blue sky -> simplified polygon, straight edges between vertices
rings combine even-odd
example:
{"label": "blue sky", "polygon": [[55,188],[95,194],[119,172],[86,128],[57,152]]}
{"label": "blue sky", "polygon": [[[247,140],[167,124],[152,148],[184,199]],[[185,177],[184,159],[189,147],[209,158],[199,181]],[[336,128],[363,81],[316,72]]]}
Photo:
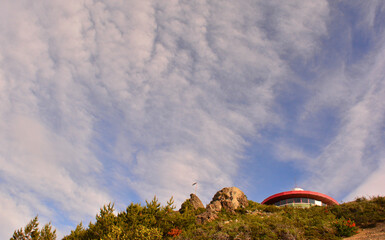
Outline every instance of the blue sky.
{"label": "blue sky", "polygon": [[52,221],[60,236],[67,234],[82,220],[87,225],[104,203],[113,202],[120,210],[132,202],[143,202],[155,195],[164,203],[173,195],[178,208],[194,189],[191,184],[198,181],[198,195],[206,205],[215,193],[223,187],[236,186],[242,189],[250,199],[259,202],[272,194],[290,189],[296,184],[303,188],[328,194],[340,202],[353,200],[357,196],[385,195],[385,167],[385,31],[385,4],[381,1],[169,1],[58,1],[21,1],[2,1],[0,11],[0,162],[0,238],[6,238],[38,214],[42,222]]}

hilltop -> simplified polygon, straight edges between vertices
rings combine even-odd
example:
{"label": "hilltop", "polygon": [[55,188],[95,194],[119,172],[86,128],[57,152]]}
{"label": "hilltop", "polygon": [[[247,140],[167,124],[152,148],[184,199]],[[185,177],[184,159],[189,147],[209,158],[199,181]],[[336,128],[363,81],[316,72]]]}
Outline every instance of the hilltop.
{"label": "hilltop", "polygon": [[[250,200],[237,188],[224,188],[216,194],[213,199],[205,208],[197,196],[193,194],[182,205],[180,209],[176,211],[172,197],[164,207],[158,201],[156,197],[151,201],[146,201],[146,205],[131,203],[124,211],[114,214],[114,204],[108,204],[102,207],[96,217],[96,221],[85,227],[80,223],[69,235],[64,237],[63,240],[101,239],[215,239],[223,240],[230,239],[282,239],[286,240],[303,239],[342,239],[359,233],[357,237],[373,234],[380,234],[383,229],[385,218],[385,197],[358,198],[354,201],[332,206],[316,206],[308,208],[278,207],[271,205],[263,205]],[[13,239],[21,239],[34,229],[34,239],[56,239],[54,230],[49,224],[39,230],[37,224],[37,217],[26,228],[16,231]],[[348,238],[352,239],[365,239],[363,238]]]}

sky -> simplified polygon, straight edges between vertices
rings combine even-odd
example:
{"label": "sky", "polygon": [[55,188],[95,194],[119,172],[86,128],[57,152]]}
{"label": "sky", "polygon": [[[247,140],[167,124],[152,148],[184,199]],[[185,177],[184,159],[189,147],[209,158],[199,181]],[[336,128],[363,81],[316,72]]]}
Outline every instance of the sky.
{"label": "sky", "polygon": [[330,195],[339,202],[351,201],[360,196],[385,195],[385,29],[385,1],[263,0],[219,1],[85,0],[2,0],[0,12],[0,239],[8,239],[15,230],[24,226],[37,214],[42,224],[51,221],[60,236],[68,235],[82,220],[85,225],[94,220],[99,208],[112,201],[119,212],[132,202],[143,203],[156,195],[163,204],[173,195],[177,210],[195,189],[191,184],[198,181],[197,194],[206,205],[215,193],[224,187],[237,186],[253,201],[261,202],[270,195],[291,189],[296,186]]}

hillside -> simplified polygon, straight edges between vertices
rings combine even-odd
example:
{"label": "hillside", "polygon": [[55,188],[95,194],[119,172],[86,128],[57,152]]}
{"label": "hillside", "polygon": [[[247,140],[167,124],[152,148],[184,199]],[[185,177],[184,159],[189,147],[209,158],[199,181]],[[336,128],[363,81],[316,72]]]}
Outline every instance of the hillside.
{"label": "hillside", "polygon": [[[196,196],[186,200],[179,211],[175,211],[172,199],[163,207],[154,196],[153,201],[148,201],[144,206],[132,203],[124,211],[114,214],[114,205],[110,204],[102,207],[94,222],[85,227],[81,223],[63,240],[92,239],[224,239],[284,239],[288,240],[297,239],[341,239],[345,237],[354,236],[346,239],[364,239],[371,234],[379,234],[384,231],[385,211],[385,197],[359,198],[354,201],[337,205],[321,207],[317,206],[306,208],[278,207],[271,205],[263,205],[249,200],[245,201],[246,197],[239,195],[240,203],[231,198],[230,200],[217,193],[206,209],[201,207]],[[55,239],[53,231],[48,224],[40,231],[35,223],[35,239]],[[18,230],[12,239],[28,239],[21,237],[28,235],[27,231],[32,228],[27,226],[24,230]],[[222,201],[222,207],[216,210],[214,206],[219,206],[215,201]]]}
{"label": "hillside", "polygon": [[358,234],[355,235],[351,237],[345,238],[345,240],[369,240],[367,239],[374,240],[384,240],[385,238],[385,223],[383,222],[379,223],[378,222],[376,226],[372,228],[360,229],[358,233]]}

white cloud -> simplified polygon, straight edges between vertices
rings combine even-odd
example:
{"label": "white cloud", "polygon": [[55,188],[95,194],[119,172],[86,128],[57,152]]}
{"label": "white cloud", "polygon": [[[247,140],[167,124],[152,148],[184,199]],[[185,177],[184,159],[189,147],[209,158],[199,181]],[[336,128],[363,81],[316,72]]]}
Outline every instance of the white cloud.
{"label": "white cloud", "polygon": [[321,39],[319,39],[327,34],[327,26],[329,14],[329,7],[327,1],[292,1],[288,2],[276,1],[269,1],[262,4],[268,6],[265,11],[266,16],[265,21],[267,26],[271,27],[269,34],[274,41],[274,45],[280,49],[280,54],[293,57],[299,56],[306,59],[320,50],[319,48]]}
{"label": "white cloud", "polygon": [[282,143],[276,144],[275,145],[275,153],[278,159],[282,160],[283,161],[294,161],[301,164],[305,163],[310,160],[312,159],[304,150],[297,147],[297,146],[286,144],[288,143],[283,142]]}
{"label": "white cloud", "polygon": [[[132,160],[122,159],[128,163],[127,168],[133,168],[131,178],[136,178],[129,183],[145,198],[150,198],[153,193],[150,189],[155,189],[163,199],[177,192],[182,192],[185,197],[191,189],[185,187],[195,180],[213,183],[202,197],[207,201],[222,182],[230,185],[236,169],[236,162],[245,144],[243,136],[255,134],[257,128],[277,121],[272,108],[274,97],[274,87],[281,81],[284,74],[288,74],[288,70],[264,30],[255,25],[263,19],[258,14],[258,7],[250,3],[237,5],[229,4],[198,5],[193,7],[186,3],[182,6],[169,2],[167,6],[158,6],[159,10],[155,12],[157,30],[151,59],[145,67],[150,77],[139,73],[125,79],[128,87],[125,93],[134,104],[122,107],[125,120],[125,128],[128,132],[122,132],[118,142],[117,155],[130,158],[135,151],[137,158]],[[168,188],[163,186],[184,175],[184,181],[178,181]],[[189,166],[197,161],[201,169],[191,171]],[[137,86],[137,81],[146,83],[145,87],[132,89],[128,86]],[[306,29],[313,38],[318,38],[321,27],[312,35],[311,29]],[[301,48],[302,42],[292,43],[294,50]],[[303,29],[291,29],[303,33]],[[214,172],[220,172],[221,176],[215,176]],[[169,167],[175,171],[166,171]],[[176,197],[180,201],[184,197]],[[212,8],[216,10],[208,12]]]}
{"label": "white cloud", "polygon": [[[0,229],[2,233],[2,237],[6,238],[10,238],[12,235],[14,230],[21,228],[20,224],[26,222],[26,223],[30,220],[29,216],[33,214],[30,210],[29,206],[20,204],[14,200],[15,199],[8,195],[2,194],[0,197],[0,203],[3,208],[0,214],[1,219],[7,219],[2,222]],[[1,188],[2,193],[5,190]]]}
{"label": "white cloud", "polygon": [[377,146],[374,141],[378,140],[378,134],[376,134],[380,126],[378,125],[382,122],[382,117],[376,118],[376,113],[379,109],[372,111],[369,109],[374,103],[365,101],[359,103],[352,108],[347,115],[342,127],[338,134],[330,144],[325,148],[320,156],[314,161],[309,163],[309,169],[316,174],[309,184],[314,186],[318,189],[332,193],[335,195],[341,194],[341,191],[347,191],[359,183],[366,176],[372,171],[374,167],[373,162],[375,157],[369,149]]}
{"label": "white cloud", "polygon": [[[385,51],[384,42],[385,36],[381,28],[381,20],[384,4],[379,2],[347,5],[349,9],[346,13],[346,4],[338,5],[339,9],[335,8],[331,11],[331,19],[342,19],[343,26],[329,22],[329,34],[339,29],[348,29],[349,35],[328,36],[339,38],[321,43],[327,54],[318,54],[315,60],[316,66],[311,62],[307,64],[307,71],[299,70],[299,75],[303,72],[306,77],[295,82],[299,88],[294,90],[301,91],[300,100],[294,107],[289,104],[289,108],[295,109],[289,119],[282,119],[287,132],[274,144],[276,157],[283,161],[292,161],[296,167],[306,171],[307,178],[301,184],[306,188],[316,190],[329,194],[336,198],[354,199],[357,195],[385,194],[380,181],[383,177],[383,162],[384,134],[385,100],[384,70],[385,66],[384,55]],[[350,18],[342,18],[342,12],[348,14]],[[334,49],[337,53],[330,54]],[[333,57],[337,59],[328,59]]]}
{"label": "white cloud", "polygon": [[385,171],[383,161],[380,167],[374,171],[355,189],[347,195],[344,199],[344,201],[350,201],[354,200],[358,197],[367,197],[369,198],[375,196],[383,196],[384,194],[384,188],[383,184],[385,181]]}
{"label": "white cloud", "polygon": [[[98,189],[97,180],[88,173],[96,170],[100,172],[100,164],[95,160],[87,149],[83,149],[70,143],[65,139],[56,136],[49,132],[35,119],[25,116],[18,115],[9,118],[10,122],[0,128],[2,133],[8,135],[0,151],[0,157],[2,177],[2,193],[7,197],[11,196],[22,208],[14,209],[16,217],[23,208],[29,207],[26,217],[32,217],[37,214],[42,215],[44,219],[51,218],[55,219],[59,217],[53,208],[66,212],[68,218],[78,221],[85,216],[93,216],[95,211],[109,199],[107,195]],[[13,215],[9,215],[7,221],[16,224]],[[54,202],[49,206],[45,205],[46,202]],[[21,227],[22,222],[18,222],[19,226],[12,227]]]}
{"label": "white cloud", "polygon": [[[383,57],[385,48],[382,42],[378,41],[378,46],[365,60],[359,63],[360,73],[354,76],[349,73],[350,69],[346,69],[346,75],[350,75],[349,81],[352,85],[346,84],[343,91],[335,96],[348,99],[342,105],[337,105],[341,119],[340,127],[336,134],[323,150],[321,154],[315,159],[308,162],[308,169],[315,174],[312,180],[307,184],[322,191],[331,193],[337,196],[343,197],[348,193],[350,199],[354,193],[364,194],[366,186],[369,194],[372,190],[368,183],[373,183],[372,179],[381,175],[381,170],[376,171],[381,162],[383,152],[380,150],[384,147],[383,138],[383,125],[385,114],[385,103],[384,67],[385,62]],[[333,91],[335,85],[339,85],[340,83],[332,84],[328,87]],[[330,107],[336,103],[331,103],[323,106]],[[341,81],[346,81],[343,77]],[[353,190],[358,186],[358,190]],[[378,189],[377,185],[373,187]]]}

